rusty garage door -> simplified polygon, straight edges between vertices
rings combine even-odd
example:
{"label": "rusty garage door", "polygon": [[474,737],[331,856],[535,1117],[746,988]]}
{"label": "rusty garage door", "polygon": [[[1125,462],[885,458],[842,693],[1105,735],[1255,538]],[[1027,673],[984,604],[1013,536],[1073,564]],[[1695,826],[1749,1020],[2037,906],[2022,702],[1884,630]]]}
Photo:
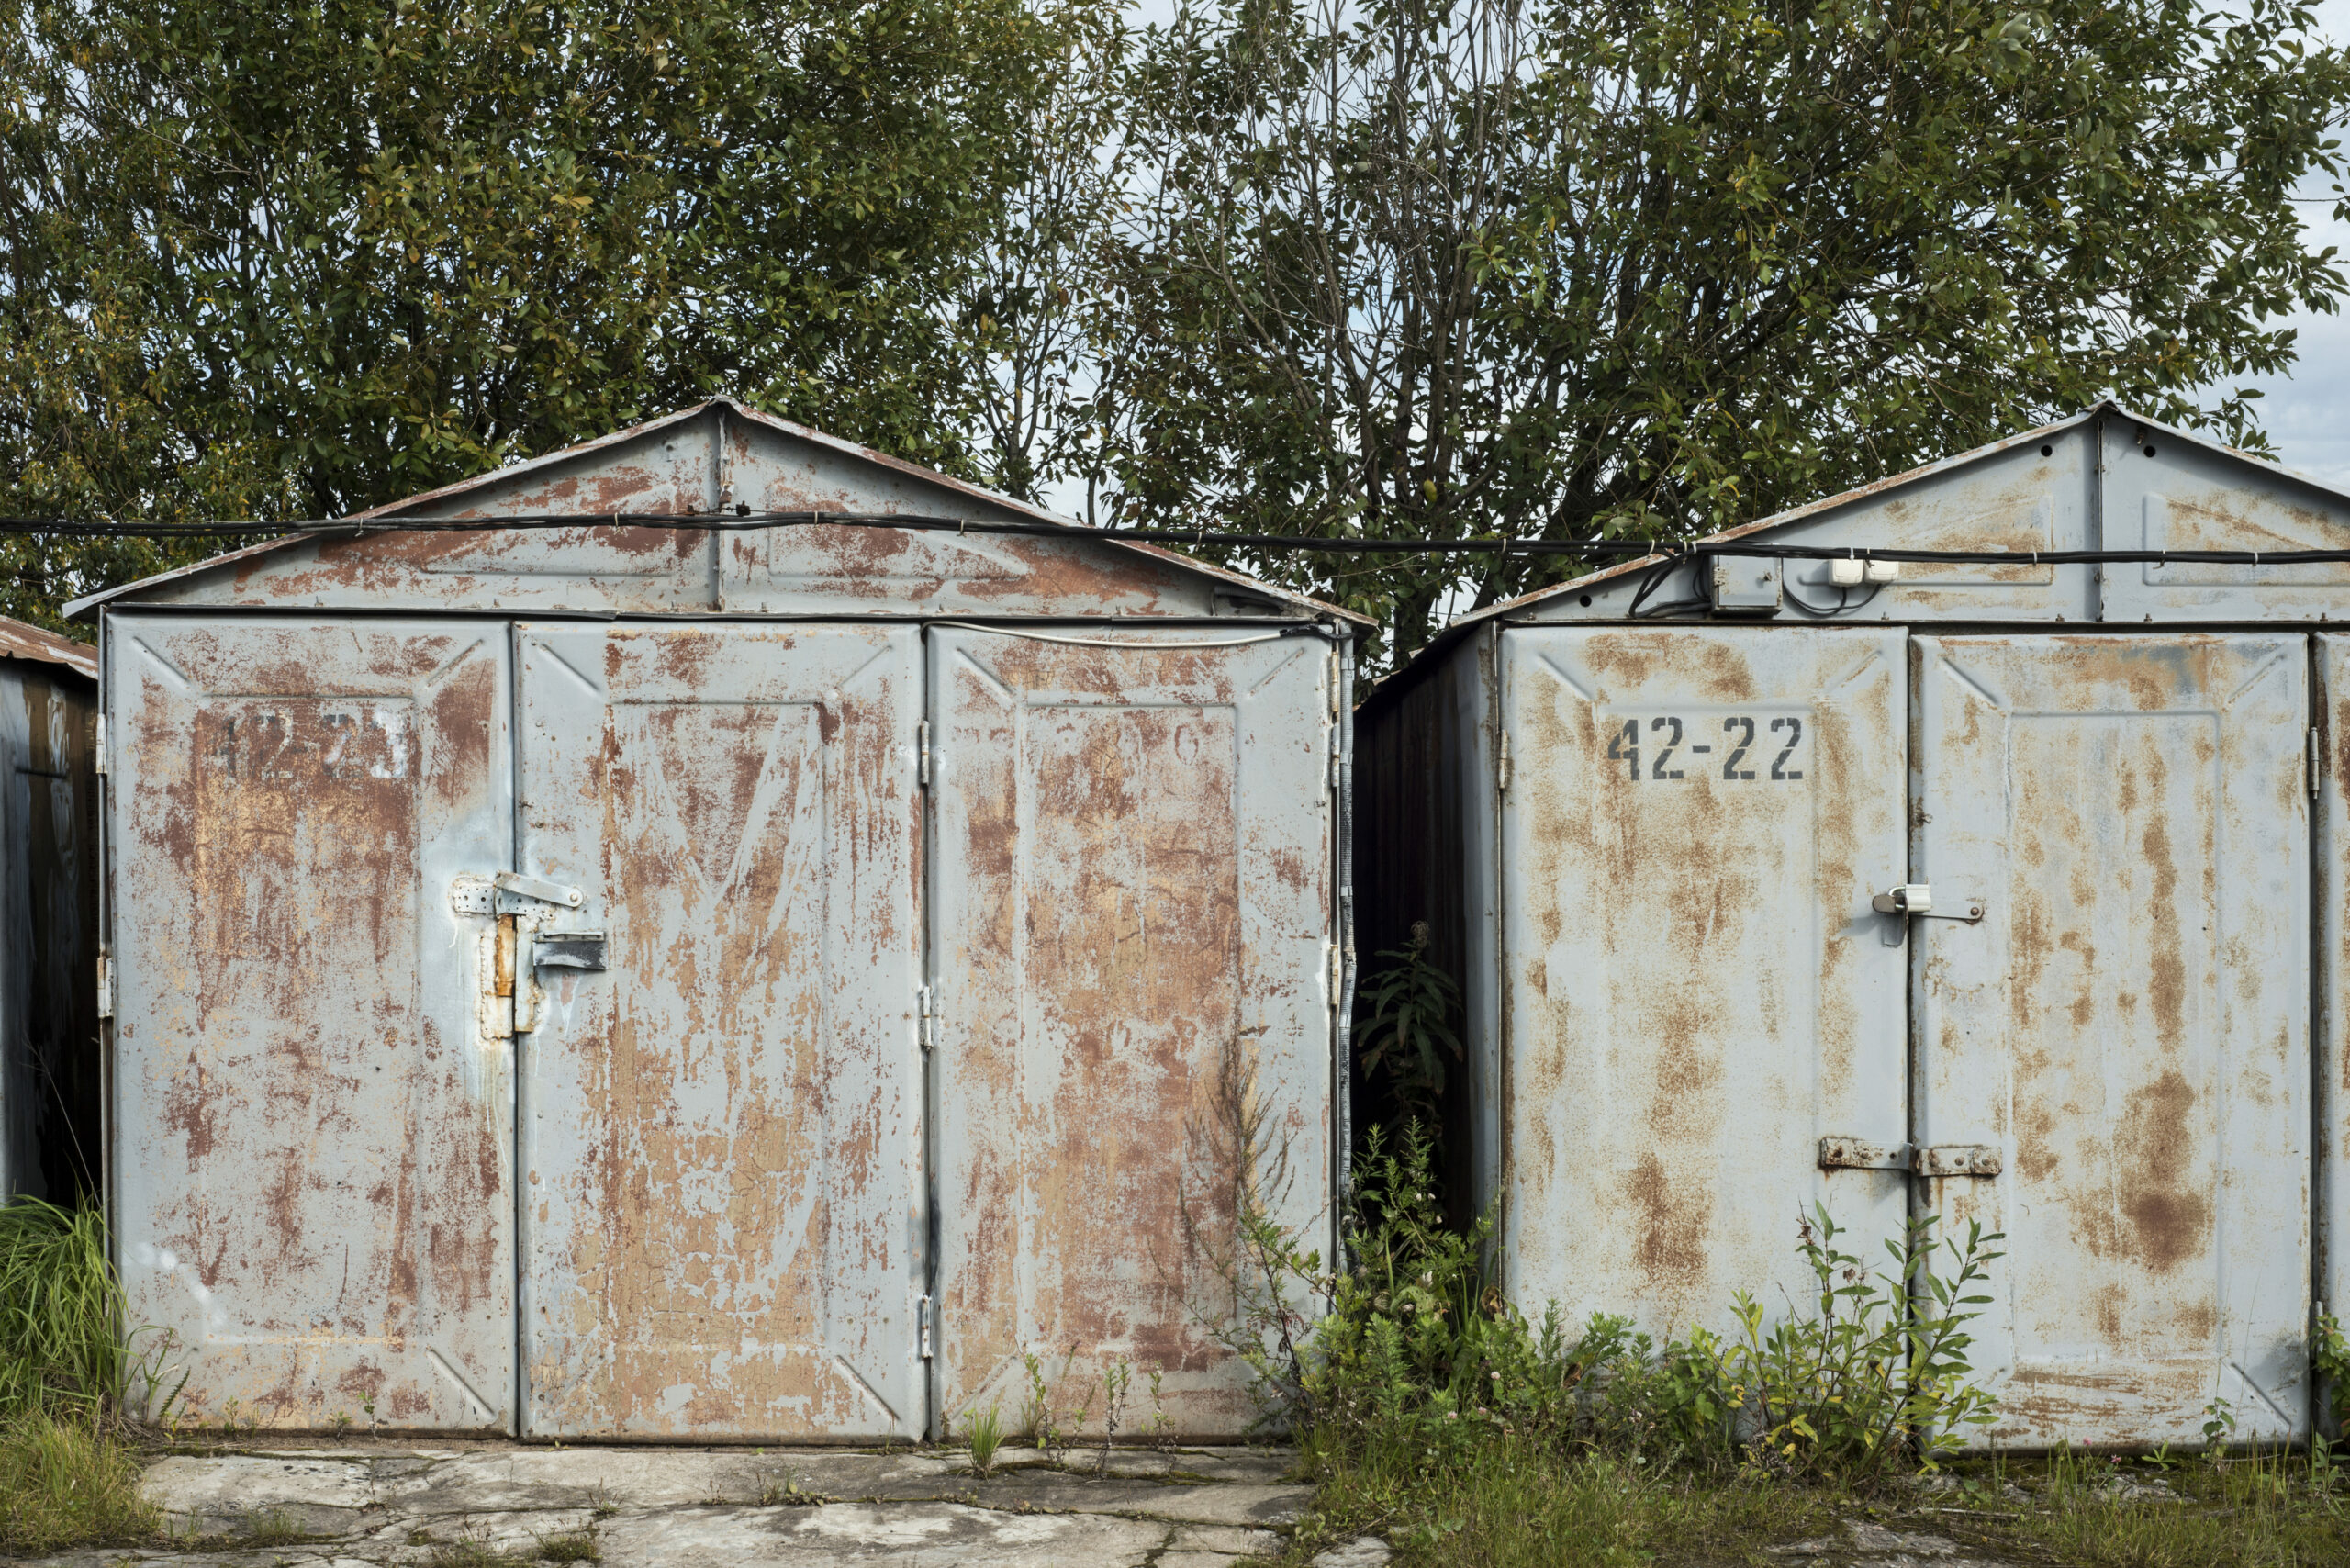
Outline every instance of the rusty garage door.
{"label": "rusty garage door", "polygon": [[1555,1299],[1578,1324],[1594,1310],[1625,1314],[1660,1338],[1699,1323],[1726,1328],[1733,1291],[1748,1289],[1774,1311],[1815,1289],[1795,1249],[1798,1221],[1823,1200],[1867,1257],[1903,1224],[1906,1062],[1905,950],[1898,921],[1874,912],[1873,896],[1903,880],[1906,715],[1902,632],[1676,626],[1653,630],[1511,629],[1504,633],[1501,865],[1505,924],[1503,1252],[1512,1296],[1533,1312]]}
{"label": "rusty garage door", "polygon": [[115,1213],[129,1320],[171,1335],[170,1366],[187,1372],[179,1409],[196,1417],[326,1428],[339,1417],[408,1427],[505,1428],[512,1419],[511,1080],[508,1049],[476,1005],[481,917],[452,906],[446,890],[466,875],[510,863],[507,646],[503,627],[408,620],[241,622],[118,615],[111,620],[111,721],[117,738],[109,834],[118,850],[112,931],[118,962]]}
{"label": "rusty garage door", "polygon": [[520,627],[521,711],[522,900],[514,1002],[521,1054],[523,1430],[535,1435],[919,1437],[928,1424],[917,1321],[924,1273],[918,987],[920,633],[914,627],[620,626]]}
{"label": "rusty garage door", "polygon": [[1333,645],[1317,635],[1015,633],[941,627],[931,634],[935,815],[932,913],[939,1241],[938,1417],[955,1426],[991,1406],[1016,1421],[1035,1357],[1057,1413],[1086,1407],[1089,1428],[1102,1425],[1105,1376],[1125,1362],[1134,1377],[1121,1430],[1148,1429],[1148,1374],[1159,1370],[1168,1427],[1177,1433],[1237,1435],[1250,1423],[1245,1372],[1215,1344],[1211,1326],[1229,1311],[1234,1195],[1249,1180],[1273,1214],[1329,1256],[1332,1072],[1330,764],[1336,723]]}
{"label": "rusty garage door", "polygon": [[1939,906],[1981,905],[1982,920],[1919,922],[1917,1126],[1921,1145],[1990,1149],[1999,1171],[1931,1181],[1923,1200],[1953,1223],[1976,1218],[2008,1237],[1973,1354],[2003,1404],[1983,1441],[2135,1443],[2199,1440],[2207,1400],[2229,1400],[2242,1438],[2291,1438],[2304,1431],[2310,1201],[2308,642],[2287,635],[1921,637],[1917,640],[1918,871]]}

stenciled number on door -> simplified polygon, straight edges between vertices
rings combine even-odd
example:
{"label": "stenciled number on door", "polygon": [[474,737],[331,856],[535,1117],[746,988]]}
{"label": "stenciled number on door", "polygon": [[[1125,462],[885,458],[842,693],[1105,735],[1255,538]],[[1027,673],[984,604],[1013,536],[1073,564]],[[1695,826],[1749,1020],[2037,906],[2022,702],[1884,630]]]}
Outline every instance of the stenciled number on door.
{"label": "stenciled number on door", "polygon": [[[1717,768],[1719,779],[1733,782],[1756,781],[1766,777],[1762,760],[1768,756],[1767,780],[1784,782],[1800,781],[1804,777],[1797,755],[1804,743],[1805,721],[1788,714],[1764,719],[1737,714],[1721,719],[1718,732],[1711,728],[1711,719],[1685,721],[1679,716],[1659,715],[1647,719],[1645,732],[1650,762],[1645,772],[1642,767],[1643,723],[1639,718],[1627,719],[1612,735],[1606,757],[1625,765],[1628,778],[1634,781],[1673,781]],[[1701,766],[1691,766],[1698,756],[1708,759]]]}

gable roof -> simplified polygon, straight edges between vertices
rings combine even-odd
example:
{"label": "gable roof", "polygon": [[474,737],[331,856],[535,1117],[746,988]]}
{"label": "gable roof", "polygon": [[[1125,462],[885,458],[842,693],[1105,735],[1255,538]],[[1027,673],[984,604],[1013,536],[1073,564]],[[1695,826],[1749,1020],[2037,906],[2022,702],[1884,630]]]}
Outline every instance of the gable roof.
{"label": "gable roof", "polygon": [[[1248,610],[1371,623],[1365,617],[1158,546],[1113,540],[1036,506],[720,398],[569,447],[341,519],[350,528],[270,540],[72,601],[70,617],[121,601],[372,608],[447,605],[630,612],[719,609],[747,613],[1189,614]],[[713,513],[737,509],[947,516],[1046,525],[1048,535],[968,535],[874,527],[791,525],[712,536],[710,532],[596,522],[618,513]],[[579,528],[442,532],[366,529],[370,520],[453,519],[576,512]]]}
{"label": "gable roof", "polygon": [[[2326,492],[2350,504],[2350,492],[2288,470],[2266,458],[2136,413],[2113,399],[2105,399],[2073,416],[1750,522],[1699,537],[1696,543],[1713,543],[1786,532],[1802,523],[2035,444],[2048,444],[2051,438],[2084,430],[2105,418],[2115,417],[2133,427],[2248,466],[2264,479],[2286,481]],[[1539,605],[1642,573],[1668,558],[1660,553],[1616,561],[1590,573],[1460,615],[1448,623],[1447,632],[1524,612]]]}

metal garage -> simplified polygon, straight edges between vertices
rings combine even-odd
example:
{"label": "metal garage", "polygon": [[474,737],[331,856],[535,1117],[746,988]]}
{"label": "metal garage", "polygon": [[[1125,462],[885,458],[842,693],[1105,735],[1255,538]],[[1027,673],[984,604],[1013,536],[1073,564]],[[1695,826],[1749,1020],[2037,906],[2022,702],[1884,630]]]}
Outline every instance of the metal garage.
{"label": "metal garage", "polygon": [[[107,719],[112,1205],[131,1320],[171,1331],[190,1414],[304,1428],[352,1420],[552,1437],[856,1440],[930,1435],[993,1403],[1014,1423],[1035,1353],[1069,1397],[1118,1360],[1163,1372],[1169,1429],[1199,1437],[1237,1435],[1252,1417],[1242,1372],[1209,1337],[1237,1176],[1216,1112],[1232,1094],[1265,1109],[1301,1179],[1271,1197],[1283,1219],[1327,1243],[1347,987],[1342,811],[1353,617],[1168,553],[1113,543],[940,476],[721,401],[352,520],[348,532],[279,541],[99,596]],[[799,511],[932,519],[932,526],[643,526],[626,518]],[[429,520],[549,517],[562,525],[419,532]],[[939,529],[939,518],[1048,525],[1027,536]]]}
{"label": "metal garage", "polygon": [[[2350,565],[2195,560],[2190,553],[2337,549],[2350,543],[2350,497],[2111,406],[1706,542],[1831,548],[1847,561],[1707,554],[1636,560],[1464,618],[1368,699],[1359,717],[1364,950],[1395,948],[1416,919],[1465,988],[1469,1084],[1457,1107],[1474,1203],[1499,1205],[1499,1265],[1521,1305],[1631,1313],[1656,1335],[1723,1326],[1736,1288],[1780,1309],[1807,1294],[1793,1241],[1799,1211],[1818,1200],[1865,1239],[1923,1210],[2007,1234],[1974,1354],[2004,1410],[1981,1440],[2009,1445],[2198,1441],[2206,1401],[2229,1399],[2248,1439],[2309,1431],[2308,1330],[2315,1303],[2350,1297],[2344,979],[2350,970],[2350,639],[2329,618],[2350,608]],[[2055,563],[2044,553],[2151,552],[2143,563]],[[1975,554],[1975,560],[1863,561],[1884,550]]]}

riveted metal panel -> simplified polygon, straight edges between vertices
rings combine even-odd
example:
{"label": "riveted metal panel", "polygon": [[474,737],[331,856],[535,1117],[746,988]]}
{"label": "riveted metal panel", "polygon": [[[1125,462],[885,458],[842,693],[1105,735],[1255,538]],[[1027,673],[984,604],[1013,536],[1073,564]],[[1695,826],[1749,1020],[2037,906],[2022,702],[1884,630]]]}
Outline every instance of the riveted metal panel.
{"label": "riveted metal panel", "polygon": [[2299,635],[1919,638],[1916,644],[1917,873],[1941,903],[1979,900],[1981,922],[1919,921],[1915,1110],[1919,1144],[1992,1147],[2000,1171],[1930,1181],[1922,1201],[1951,1226],[1976,1220],[2008,1237],[1971,1357],[2003,1404],[1984,1444],[2199,1442],[2206,1401],[2231,1401],[2240,1439],[2294,1438],[2305,1429],[2310,1192],[2308,642]]}
{"label": "riveted metal panel", "polygon": [[1774,1316],[1817,1291],[1796,1249],[1798,1223],[1820,1202],[1868,1257],[1903,1224],[1907,1180],[1896,1170],[1819,1168],[1822,1138],[1901,1144],[1906,1051],[1903,932],[1871,908],[1872,894],[1905,879],[1903,633],[1897,630],[1510,628],[1501,634],[1502,721],[1511,760],[1500,789],[1505,1071],[1501,1252],[1512,1297],[1532,1313],[1555,1301],[1575,1323],[1595,1311],[1626,1314],[1654,1336],[1729,1327],[1733,1291],[1751,1290]]}
{"label": "riveted metal panel", "polygon": [[537,968],[546,1016],[525,1038],[521,1120],[525,1429],[532,1434],[800,1439],[918,1437],[927,1425],[917,1310],[924,1277],[918,970],[920,638],[913,628],[660,626],[520,627],[522,871],[581,891],[579,906],[549,913],[545,926],[601,932],[609,969]]}
{"label": "riveted metal panel", "polygon": [[[2116,412],[2100,426],[2105,547],[2122,550],[2214,550],[2235,551],[2339,550],[2350,544],[2350,498],[2268,464],[2255,463]],[[2350,563],[2281,566],[2159,561],[2103,566],[2100,619],[2109,622],[2320,622],[2343,614]]]}
{"label": "riveted metal panel", "polygon": [[487,918],[452,906],[453,882],[505,865],[510,844],[507,643],[501,627],[440,622],[223,621],[115,615],[109,622],[116,986],[114,1160],[118,1249],[130,1322],[169,1336],[167,1393],[184,1369],[178,1414],[315,1428],[341,1415],[397,1428],[509,1428],[513,1415],[509,1046],[480,1027],[476,958]]}
{"label": "riveted metal panel", "polygon": [[[1279,635],[1228,647],[1206,628],[1102,637],[1067,626],[1077,644],[974,629],[933,630],[934,857],[932,883],[941,1309],[935,1407],[942,1424],[992,1406],[1015,1419],[1036,1357],[1057,1412],[1077,1407],[1120,1360],[1135,1370],[1123,1432],[1149,1429],[1148,1373],[1158,1369],[1168,1430],[1194,1437],[1237,1437],[1254,1420],[1244,1368],[1216,1345],[1213,1326],[1230,1313],[1236,1195],[1247,1181],[1276,1218],[1330,1256],[1334,1002],[1342,977],[1332,900],[1334,759],[1342,742],[1334,645],[1322,635]],[[1085,1425],[1098,1431],[1105,1408],[1094,1396]]]}

